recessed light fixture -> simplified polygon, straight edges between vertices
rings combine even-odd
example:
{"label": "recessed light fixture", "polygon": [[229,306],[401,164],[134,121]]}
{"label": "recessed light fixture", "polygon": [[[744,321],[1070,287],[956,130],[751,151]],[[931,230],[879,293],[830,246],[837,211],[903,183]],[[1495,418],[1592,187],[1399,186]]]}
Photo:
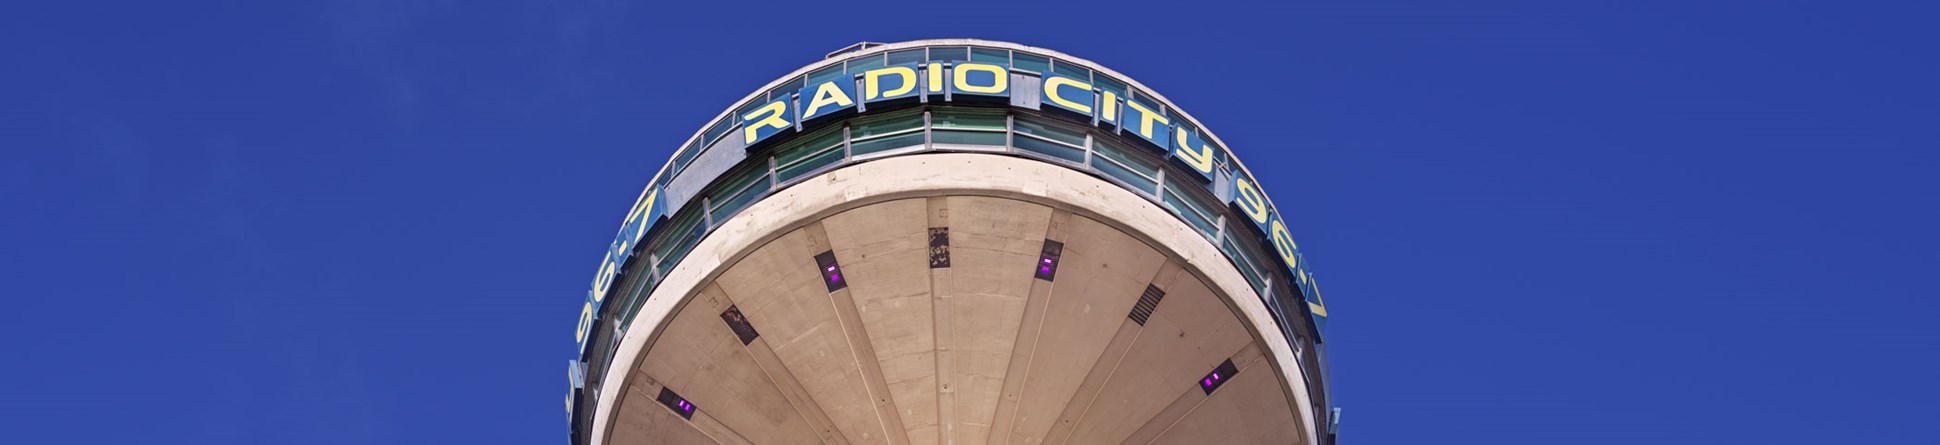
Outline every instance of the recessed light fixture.
{"label": "recessed light fixture", "polygon": [[1204,392],[1209,395],[1232,378],[1239,371],[1229,358],[1218,366],[1210,373],[1200,379],[1199,384]]}
{"label": "recessed light fixture", "polygon": [[828,291],[831,292],[846,288],[847,282],[841,271],[834,254],[832,250],[821,253],[815,256],[815,259],[818,264],[818,270],[821,274]]}
{"label": "recessed light fixture", "polygon": [[1063,249],[1063,245],[1061,242],[1046,239],[1044,242],[1038,262],[1035,265],[1035,277],[1047,281],[1054,281],[1055,276]]}
{"label": "recessed light fixture", "polygon": [[694,412],[697,408],[694,404],[675,393],[670,389],[663,386],[661,391],[656,400],[660,403],[684,418],[691,419]]}

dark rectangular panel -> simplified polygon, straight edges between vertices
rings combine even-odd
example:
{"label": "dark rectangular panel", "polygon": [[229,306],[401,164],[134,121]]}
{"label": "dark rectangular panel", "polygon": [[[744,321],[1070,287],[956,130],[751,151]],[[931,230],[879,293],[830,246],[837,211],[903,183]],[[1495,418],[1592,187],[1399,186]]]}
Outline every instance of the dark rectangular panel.
{"label": "dark rectangular panel", "polygon": [[743,345],[747,345],[760,336],[758,333],[738,309],[736,305],[731,305],[728,309],[720,314],[721,317],[736,335]]}
{"label": "dark rectangular panel", "polygon": [[949,232],[947,227],[929,228],[929,259],[930,268],[946,268],[951,267],[949,245]]}

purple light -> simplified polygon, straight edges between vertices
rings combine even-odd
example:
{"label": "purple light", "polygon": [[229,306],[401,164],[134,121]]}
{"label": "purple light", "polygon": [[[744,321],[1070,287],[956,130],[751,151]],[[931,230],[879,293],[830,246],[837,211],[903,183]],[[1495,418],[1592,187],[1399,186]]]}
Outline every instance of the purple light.
{"label": "purple light", "polygon": [[1211,386],[1212,384],[1212,379],[1209,378],[1207,379],[1202,380],[1202,386]]}
{"label": "purple light", "polygon": [[838,274],[835,275],[831,275],[829,279],[830,279],[831,282],[840,282],[842,277]]}
{"label": "purple light", "polygon": [[1047,273],[1051,272],[1049,266],[1044,266],[1040,267],[1040,272],[1043,273]]}

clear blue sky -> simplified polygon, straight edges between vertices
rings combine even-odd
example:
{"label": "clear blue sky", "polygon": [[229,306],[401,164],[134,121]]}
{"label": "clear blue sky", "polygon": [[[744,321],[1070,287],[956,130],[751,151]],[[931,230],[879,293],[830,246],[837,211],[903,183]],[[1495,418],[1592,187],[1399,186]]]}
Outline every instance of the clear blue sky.
{"label": "clear blue sky", "polygon": [[1262,177],[1327,289],[1334,380],[1346,444],[1934,443],[1940,368],[1940,284],[1940,97],[1934,8],[1914,2],[1514,2],[1300,1],[1253,5],[1195,1],[1077,7],[985,2],[801,3],[549,1],[496,2],[362,0],[331,2],[9,2],[0,13],[0,443],[307,444],[558,444],[566,439],[562,399],[577,307],[624,210],[677,144],[735,99],[831,50],[858,41],[976,36],[1054,48],[1116,68],[1168,96],[1208,124]]}

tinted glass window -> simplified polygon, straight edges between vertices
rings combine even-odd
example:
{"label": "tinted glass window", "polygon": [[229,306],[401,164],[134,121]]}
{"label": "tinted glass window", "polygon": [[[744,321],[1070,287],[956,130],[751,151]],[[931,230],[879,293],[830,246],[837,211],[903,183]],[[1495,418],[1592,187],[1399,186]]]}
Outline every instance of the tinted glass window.
{"label": "tinted glass window", "polygon": [[818,154],[823,150],[841,143],[841,127],[836,127],[813,133],[789,142],[776,150],[775,155],[775,163],[779,166],[785,166],[805,158]]}
{"label": "tinted glass window", "polygon": [[1012,138],[1012,144],[1019,149],[1030,151],[1055,157],[1074,162],[1083,162],[1084,158],[1083,150],[1065,145],[1046,141],[1019,134]]}
{"label": "tinted glass window", "polygon": [[844,68],[842,64],[836,64],[829,67],[824,68],[811,73],[807,76],[807,84],[816,84],[843,77],[845,73]]}
{"label": "tinted glass window", "polygon": [[726,134],[728,130],[732,127],[734,119],[732,115],[717,122],[707,130],[703,138],[704,143],[711,144],[713,141]]}
{"label": "tinted glass window", "polygon": [[923,125],[921,110],[910,110],[889,115],[857,121],[852,127],[850,133],[851,138],[858,140],[880,135],[918,128]]}
{"label": "tinted glass window", "polygon": [[1156,193],[1158,169],[1157,161],[1135,153],[1101,139],[1093,140],[1092,150],[1094,154],[1091,161],[1093,167],[1148,194]]}
{"label": "tinted glass window", "polygon": [[1053,70],[1056,73],[1072,77],[1083,80],[1089,80],[1091,77],[1091,70],[1068,62],[1060,61],[1054,61]]}
{"label": "tinted glass window", "polygon": [[1001,132],[981,132],[950,130],[932,130],[932,139],[935,144],[973,145],[1004,146],[1005,134]]}
{"label": "tinted glass window", "polygon": [[887,65],[893,65],[907,63],[919,63],[925,60],[925,49],[916,49],[890,52],[887,56]]}
{"label": "tinted glass window", "polygon": [[1217,217],[1217,213],[1211,212],[1209,207],[1199,195],[1185,188],[1197,186],[1182,184],[1169,178],[1165,182],[1164,202],[1209,238],[1216,233],[1215,223],[1212,219]]}
{"label": "tinted glass window", "polygon": [[1122,98],[1126,96],[1127,87],[1124,83],[1112,78],[1101,76],[1096,76],[1093,82],[1096,87],[1102,90],[1113,92]]}
{"label": "tinted glass window", "polygon": [[1005,129],[1005,116],[1002,111],[986,110],[946,109],[937,109],[932,112],[932,126],[936,128],[955,128],[1001,130]]}
{"label": "tinted glass window", "polygon": [[1041,73],[1049,70],[1049,59],[1044,57],[1018,52],[1013,54],[1013,67],[1019,69]]}
{"label": "tinted glass window", "polygon": [[1010,62],[1009,51],[1000,49],[982,48],[972,48],[971,53],[971,60],[975,62],[988,63],[993,63],[1007,66]]}
{"label": "tinted glass window", "polygon": [[848,60],[848,72],[852,74],[858,74],[870,69],[877,68],[885,66],[882,53],[855,59]]}
{"label": "tinted glass window", "polygon": [[709,204],[715,207],[709,213],[715,224],[719,224],[764,193],[770,188],[766,168],[751,168],[738,173],[727,182],[721,184],[709,194]]}
{"label": "tinted glass window", "polygon": [[968,48],[962,47],[934,47],[929,49],[929,60],[948,62],[969,60]]}
{"label": "tinted glass window", "polygon": [[1037,121],[1033,119],[1020,116],[1015,121],[1015,131],[1022,134],[1027,134],[1083,147],[1085,143],[1085,133],[1081,130],[1076,130],[1052,124]]}
{"label": "tinted glass window", "polygon": [[853,155],[858,156],[889,150],[922,145],[924,140],[924,134],[920,131],[907,134],[865,141],[852,142],[851,151]]}

